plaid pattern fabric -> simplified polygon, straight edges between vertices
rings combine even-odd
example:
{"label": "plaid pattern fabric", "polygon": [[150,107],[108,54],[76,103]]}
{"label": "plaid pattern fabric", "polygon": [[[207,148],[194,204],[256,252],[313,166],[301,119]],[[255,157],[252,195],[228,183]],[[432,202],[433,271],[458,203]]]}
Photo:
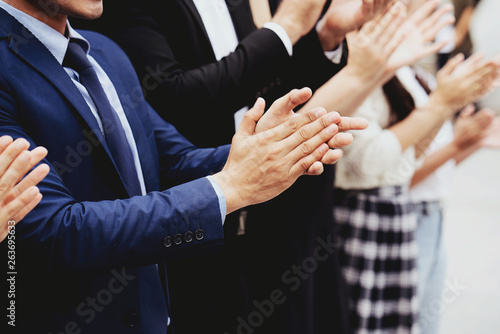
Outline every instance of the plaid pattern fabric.
{"label": "plaid pattern fabric", "polygon": [[416,292],[417,280],[416,262],[417,246],[414,237],[416,226],[416,218],[406,187],[383,187],[371,190],[351,191],[335,190],[335,205],[336,243],[343,274],[349,290],[350,308],[350,315],[354,331],[358,334],[371,333],[418,333],[417,317],[418,305]]}

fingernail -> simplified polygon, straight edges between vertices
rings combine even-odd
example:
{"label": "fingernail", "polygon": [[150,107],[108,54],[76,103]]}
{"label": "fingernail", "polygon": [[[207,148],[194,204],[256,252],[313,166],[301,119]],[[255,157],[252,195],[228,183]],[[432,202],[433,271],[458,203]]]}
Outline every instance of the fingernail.
{"label": "fingernail", "polygon": [[20,149],[27,149],[29,146],[29,144],[27,140],[23,139],[19,139],[16,144],[16,147]]}
{"label": "fingernail", "polygon": [[36,196],[39,192],[39,191],[38,187],[31,187],[33,188],[29,189],[28,194],[30,196]]}
{"label": "fingernail", "polygon": [[22,152],[18,157],[19,161],[22,163],[28,163],[30,161],[30,157],[28,153],[26,152]]}
{"label": "fingernail", "polygon": [[13,139],[9,136],[4,136],[1,138],[0,145],[3,146],[7,146],[12,140]]}
{"label": "fingernail", "polygon": [[324,115],[325,113],[326,115],[326,110],[323,108],[319,107],[312,110],[314,111],[316,117],[318,117],[318,118]]}
{"label": "fingernail", "polygon": [[331,135],[335,134],[336,133],[338,129],[337,125],[333,124],[331,125],[326,128],[326,132]]}
{"label": "fingernail", "polygon": [[338,120],[339,118],[338,114],[334,112],[332,112],[330,113],[328,118],[330,122],[334,122]]}

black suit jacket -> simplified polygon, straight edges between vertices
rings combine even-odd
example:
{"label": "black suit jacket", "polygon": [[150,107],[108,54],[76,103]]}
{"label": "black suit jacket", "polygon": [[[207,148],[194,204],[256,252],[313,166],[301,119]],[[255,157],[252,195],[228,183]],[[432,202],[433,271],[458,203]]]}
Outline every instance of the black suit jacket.
{"label": "black suit jacket", "polygon": [[[238,215],[232,214],[227,217],[224,228],[225,236],[222,254],[170,263],[168,268],[172,308],[172,319],[176,334],[253,332],[258,333],[348,333],[346,300],[336,255],[330,253],[329,240],[333,240],[333,168],[327,168],[324,174],[318,177],[304,177],[276,199],[248,209],[245,235],[238,235]],[[148,100],[163,117],[175,125],[186,137],[199,146],[210,146],[219,143],[229,143],[234,133],[233,113],[243,107],[252,104],[258,96],[264,96],[268,105],[291,89],[307,86],[315,90],[345,65],[347,52],[338,66],[325,57],[315,31],[310,32],[294,46],[294,56],[290,58],[282,42],[275,33],[267,29],[256,30],[247,0],[226,0],[240,42],[235,52],[217,62],[199,13],[191,0],[154,0],[132,1],[106,1],[103,18],[92,22],[72,21],[77,27],[95,29],[114,39],[129,55],[141,81]],[[323,256],[315,268],[297,269],[315,258],[317,252]],[[278,2],[273,0],[271,6],[274,12]]]}
{"label": "black suit jacket", "polygon": [[[147,1],[126,1],[108,0],[104,6],[104,15],[97,21],[71,21],[77,28],[97,30],[114,39],[128,54],[137,72],[148,100],[164,119],[171,121],[189,140],[199,147],[209,147],[230,142],[234,133],[234,113],[242,107],[253,104],[258,96],[266,98],[268,104],[293,88],[308,86],[314,90],[339,70],[339,66],[332,63],[324,57],[317,35],[313,32],[296,45],[293,58],[289,57],[284,45],[275,33],[267,29],[257,30],[253,22],[248,0],[226,0],[240,43],[235,52],[220,61],[216,59],[202,21],[192,0]],[[204,125],[201,131],[196,127],[195,123]]]}

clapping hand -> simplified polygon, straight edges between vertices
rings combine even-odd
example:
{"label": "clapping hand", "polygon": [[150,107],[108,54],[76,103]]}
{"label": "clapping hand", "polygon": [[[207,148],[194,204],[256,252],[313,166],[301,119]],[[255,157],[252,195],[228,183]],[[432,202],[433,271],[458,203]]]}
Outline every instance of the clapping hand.
{"label": "clapping hand", "polygon": [[439,109],[443,110],[449,115],[469,104],[474,102],[488,94],[497,85],[497,81],[500,76],[500,59],[498,56],[486,61],[482,54],[477,53],[465,60],[462,54],[456,56],[449,60],[441,70],[436,74],[437,83],[437,87],[430,95],[429,104]]}
{"label": "clapping hand", "polygon": [[438,52],[443,47],[449,42],[447,41],[433,42],[438,32],[445,26],[454,22],[454,18],[449,13],[454,9],[449,3],[436,9],[440,2],[439,0],[427,0],[421,6],[410,14],[399,32],[406,35],[403,40],[390,58],[387,64],[387,72],[393,72],[402,66],[412,65],[425,57]]}
{"label": "clapping hand", "polygon": [[[255,133],[259,133],[271,128],[284,122],[298,117],[306,112],[304,108],[295,114],[294,109],[308,101],[312,95],[310,88],[303,88],[299,90],[297,88],[274,102],[257,124]],[[344,132],[351,130],[363,130],[369,125],[365,119],[357,117],[342,117],[336,112],[331,112],[334,118],[334,124],[338,126],[338,131],[328,143],[329,147],[336,150],[330,150],[325,158],[321,162],[327,164],[333,164],[342,156],[342,152],[341,148],[352,143],[353,139],[352,134]],[[323,170],[320,164],[315,164],[313,168],[307,170],[305,174],[312,175],[319,175]],[[308,112],[316,112],[325,113],[324,108],[316,108]]]}
{"label": "clapping hand", "polygon": [[387,9],[392,0],[333,0],[325,14],[318,23],[318,34],[324,50],[328,51],[333,49],[342,42],[346,34],[352,31],[358,30],[362,25]]}
{"label": "clapping hand", "polygon": [[[265,103],[264,99],[258,99],[254,106],[245,115],[241,124],[234,137],[227,162],[222,171],[213,176],[216,180],[225,194],[228,213],[243,207],[264,202],[278,195],[292,185],[303,174],[318,175],[323,171],[323,164],[333,164],[341,157],[341,151],[329,149],[353,141],[350,135],[339,134],[339,128],[343,131],[357,128],[362,129],[368,125],[366,120],[358,119],[341,118],[339,114],[334,112],[327,113],[323,107],[305,112],[297,113],[292,112],[294,106],[310,96],[310,90],[306,88],[302,90],[294,90],[275,102],[267,112],[268,118],[264,120]],[[257,124],[261,121],[265,122],[257,130]]]}
{"label": "clapping hand", "polygon": [[486,108],[474,113],[475,109],[473,105],[469,105],[461,111],[460,115],[458,117],[454,127],[455,136],[454,137],[453,144],[460,150],[465,150],[469,147],[474,146],[488,137],[488,131],[494,120],[494,114],[492,110]]}
{"label": "clapping hand", "polygon": [[0,141],[0,223],[1,228],[0,233],[0,240],[4,240],[8,233],[9,227],[20,221],[27,214],[40,202],[42,196],[36,186],[49,172],[49,167],[45,164],[41,164],[24,177],[29,171],[47,155],[47,150],[42,147],[38,147],[28,152],[29,144],[25,139],[17,139],[14,142],[10,136],[1,136]]}

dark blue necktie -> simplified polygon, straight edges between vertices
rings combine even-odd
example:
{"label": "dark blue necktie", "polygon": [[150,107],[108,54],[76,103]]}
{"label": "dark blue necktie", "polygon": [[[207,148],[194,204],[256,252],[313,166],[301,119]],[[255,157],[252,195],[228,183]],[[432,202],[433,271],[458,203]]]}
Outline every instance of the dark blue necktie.
{"label": "dark blue necktie", "polygon": [[121,123],[114,109],[111,105],[107,97],[95,71],[88,59],[85,51],[82,46],[77,40],[71,39],[63,62],[63,66],[75,70],[79,75],[79,81],[87,90],[94,102],[102,122],[105,138],[113,159],[116,165],[128,191],[131,196],[137,195],[141,195],[141,190],[137,172],[135,166],[132,152]]}

